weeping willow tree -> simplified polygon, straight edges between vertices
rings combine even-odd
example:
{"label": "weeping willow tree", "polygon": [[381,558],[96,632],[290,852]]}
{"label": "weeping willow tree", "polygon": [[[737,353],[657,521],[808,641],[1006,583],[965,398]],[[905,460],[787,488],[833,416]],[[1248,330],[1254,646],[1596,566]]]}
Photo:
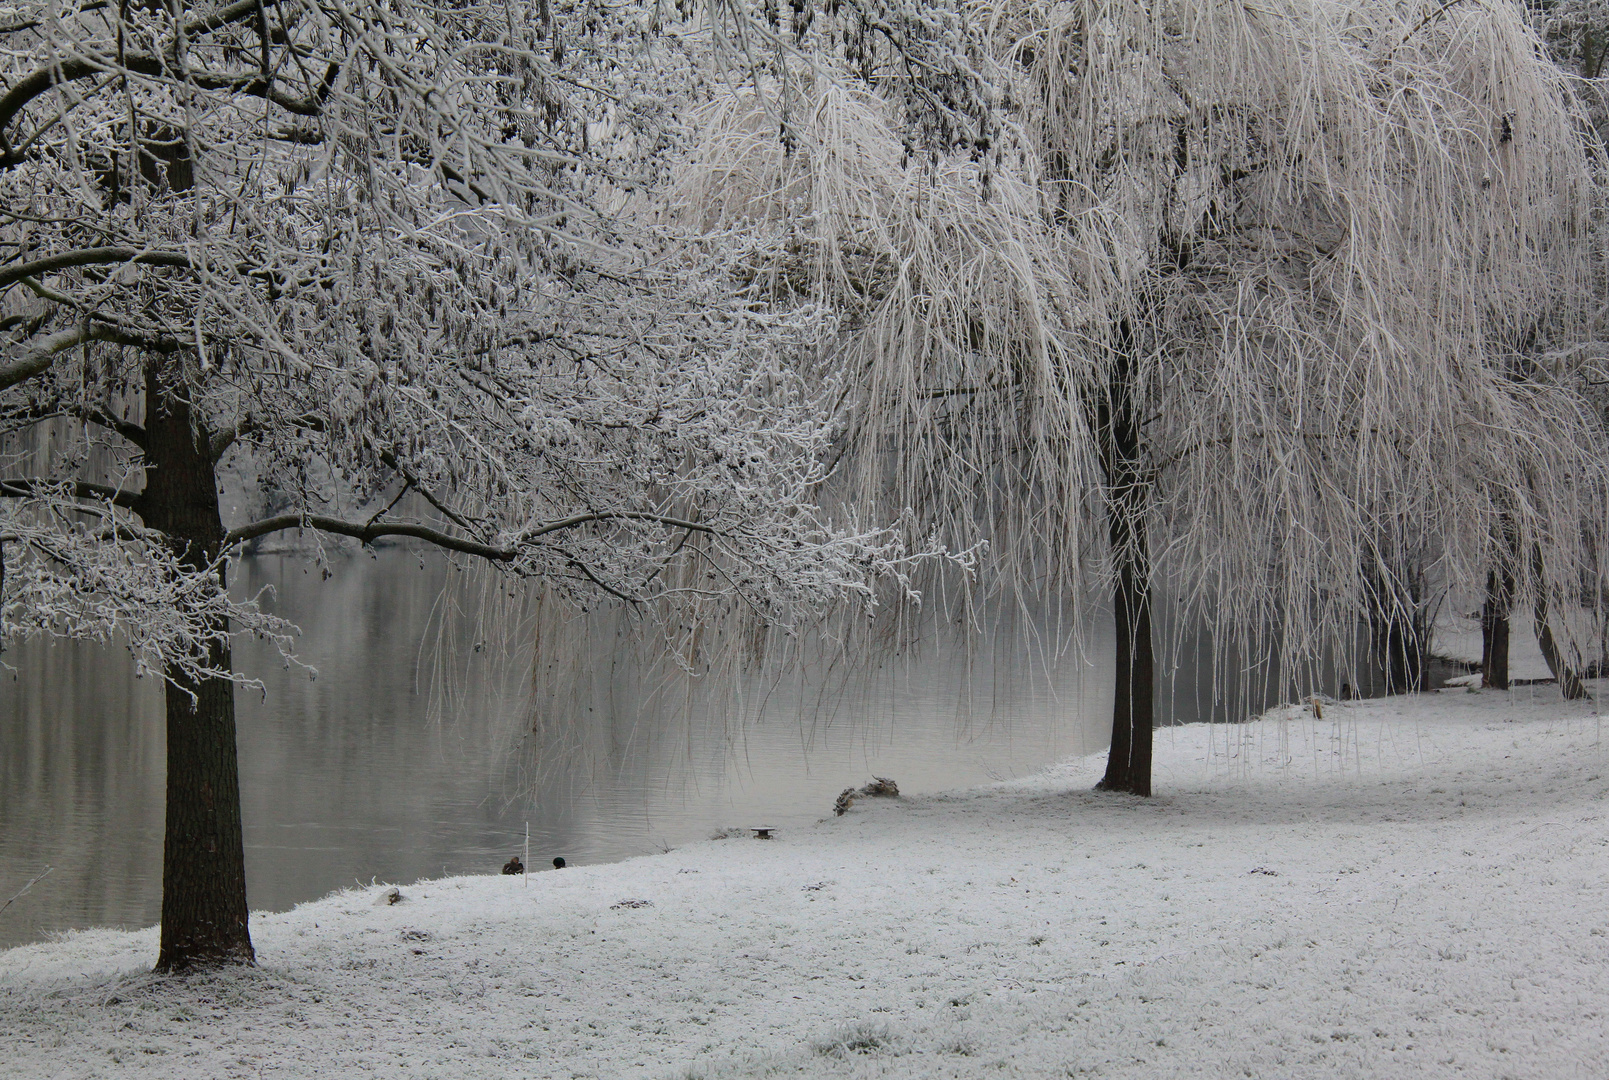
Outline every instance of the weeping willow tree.
{"label": "weeping willow tree", "polygon": [[904,53],[914,22],[869,43],[856,14],[776,30],[771,75],[728,88],[698,113],[699,148],[672,210],[707,243],[725,245],[770,302],[807,296],[840,312],[842,331],[821,363],[850,375],[848,468],[859,499],[913,506],[953,542],[984,535],[993,545],[983,585],[1013,594],[1110,595],[1117,636],[1116,692],[1106,789],[1149,794],[1157,646],[1152,591],[1163,587],[1222,640],[1279,665],[1279,684],[1313,687],[1321,657],[1348,654],[1361,618],[1413,619],[1417,602],[1393,553],[1411,543],[1434,586],[1483,592],[1489,573],[1535,599],[1543,637],[1569,637],[1549,620],[1547,598],[1569,594],[1604,518],[1601,431],[1581,392],[1580,336],[1593,280],[1588,241],[1595,190],[1577,107],[1517,5],[1276,0],[1263,4],[1076,0],[956,9],[947,40],[975,79],[953,79],[942,101],[981,100],[944,142],[913,136],[908,101],[926,76]]}

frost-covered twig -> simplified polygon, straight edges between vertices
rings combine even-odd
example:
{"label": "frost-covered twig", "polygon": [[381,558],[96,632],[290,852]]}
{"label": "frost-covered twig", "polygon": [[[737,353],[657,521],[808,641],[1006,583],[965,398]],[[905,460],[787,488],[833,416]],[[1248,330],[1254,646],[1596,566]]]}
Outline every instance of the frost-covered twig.
{"label": "frost-covered twig", "polygon": [[45,869],[24,884],[22,888],[10,897],[4,904],[0,904],[0,915],[18,899],[29,891],[32,887],[46,876],[53,870],[52,866],[47,865]]}

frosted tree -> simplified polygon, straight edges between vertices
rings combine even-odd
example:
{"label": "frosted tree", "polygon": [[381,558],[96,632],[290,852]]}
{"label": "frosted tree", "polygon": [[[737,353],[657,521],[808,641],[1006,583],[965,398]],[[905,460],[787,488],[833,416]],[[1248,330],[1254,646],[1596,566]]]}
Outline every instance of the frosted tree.
{"label": "frosted tree", "polygon": [[944,39],[972,76],[950,87],[987,105],[965,137],[918,142],[902,118],[909,77],[898,48],[860,49],[858,67],[835,61],[861,31],[856,11],[778,32],[770,77],[737,86],[702,109],[700,147],[674,210],[688,226],[733,245],[779,300],[809,296],[842,312],[843,332],[825,363],[850,375],[862,497],[916,506],[948,537],[988,536],[997,587],[1078,598],[1095,585],[1108,589],[1117,629],[1117,688],[1106,789],[1149,794],[1156,652],[1151,596],[1159,584],[1261,664],[1277,663],[1279,683],[1311,683],[1320,656],[1348,653],[1359,619],[1375,613],[1400,624],[1419,615],[1398,552],[1421,551],[1437,586],[1480,590],[1494,566],[1538,597],[1538,627],[1564,653],[1545,598],[1565,595],[1596,556],[1582,536],[1600,533],[1605,506],[1601,424],[1580,390],[1588,372],[1580,349],[1594,279],[1588,235],[1596,192],[1575,100],[1516,5],[1284,0],[1257,5],[1078,0],[955,10]]}
{"label": "frosted tree", "polygon": [[[662,180],[677,87],[690,85],[679,39],[652,34],[655,12],[592,5],[320,0],[169,5],[31,2],[0,7],[0,295],[5,306],[0,374],[0,635],[119,639],[166,688],[168,763],[160,970],[250,960],[235,749],[233,634],[267,634],[288,651],[293,628],[226,590],[228,561],[244,542],[278,531],[359,541],[402,536],[537,582],[556,604],[619,603],[662,621],[667,639],[728,611],[782,629],[831,605],[871,606],[877,587],[909,588],[907,532],[832,521],[812,502],[835,433],[825,419],[839,390],[794,370],[835,323],[810,303],[755,309],[718,262],[625,225],[629,207]],[[242,458],[292,504],[264,520],[225,522],[218,502],[220,472]]]}

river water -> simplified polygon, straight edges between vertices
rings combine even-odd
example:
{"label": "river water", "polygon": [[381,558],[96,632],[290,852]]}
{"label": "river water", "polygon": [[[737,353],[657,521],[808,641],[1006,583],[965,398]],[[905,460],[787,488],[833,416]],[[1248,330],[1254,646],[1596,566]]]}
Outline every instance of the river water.
{"label": "river water", "polygon": [[[437,562],[398,550],[333,559],[329,578],[303,558],[258,555],[238,565],[236,587],[252,593],[272,585],[271,607],[302,626],[298,654],[318,671],[284,666],[266,643],[238,643],[236,666],[263,681],[263,691],[242,690],[237,700],[249,904],[278,911],[352,884],[495,871],[529,839],[534,870],[560,855],[573,865],[622,859],[698,840],[726,827],[799,828],[828,815],[838,791],[876,775],[892,777],[907,794],[968,786],[1032,772],[1060,758],[1102,749],[1110,720],[1110,643],[1046,664],[1008,649],[969,661],[952,651],[886,665],[824,709],[800,709],[797,693],[777,692],[756,721],[694,714],[669,721],[640,715],[631,685],[610,687],[603,706],[570,725],[531,732],[527,669],[517,648],[475,649],[457,612],[474,606],[470,579]],[[159,919],[165,743],[161,687],[136,677],[126,652],[84,644],[33,642],[0,656],[14,671],[0,670],[0,905],[47,865],[52,872],[0,914],[0,948],[91,925],[148,926]]]}

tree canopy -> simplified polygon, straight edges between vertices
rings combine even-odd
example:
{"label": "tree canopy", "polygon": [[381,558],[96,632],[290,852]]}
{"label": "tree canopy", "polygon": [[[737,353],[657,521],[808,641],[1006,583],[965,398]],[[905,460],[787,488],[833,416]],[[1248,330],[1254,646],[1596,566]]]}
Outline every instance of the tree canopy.
{"label": "tree canopy", "polygon": [[[1321,656],[1348,652],[1360,617],[1408,618],[1415,597],[1405,553],[1432,560],[1439,585],[1478,592],[1498,563],[1539,597],[1568,595],[1595,565],[1605,509],[1601,421],[1583,393],[1599,273],[1591,237],[1599,190],[1586,116],[1517,5],[1291,1],[1256,5],[1079,1],[975,8],[976,70],[1000,120],[987,139],[952,153],[912,154],[884,88],[802,36],[776,63],[772,95],[793,86],[794,143],[769,142],[767,87],[739,88],[703,109],[704,135],[684,183],[699,229],[744,231],[755,274],[775,282],[775,296],[816,296],[845,314],[837,358],[854,378],[864,495],[918,508],[946,537],[988,535],[996,580],[1014,591],[1062,590],[1074,603],[1094,584],[1112,588],[1120,642],[1114,761],[1151,737],[1150,584],[1154,581],[1265,663],[1277,652],[1283,681],[1309,681]],[[1108,774],[1113,787],[1149,791],[1144,753]]]}
{"label": "tree canopy", "polygon": [[[578,607],[607,598],[659,617],[669,637],[725,611],[785,629],[804,612],[873,604],[879,582],[908,588],[911,561],[937,549],[905,528],[864,527],[815,505],[833,435],[834,383],[802,379],[795,362],[831,323],[809,304],[755,308],[722,264],[636,224],[629,209],[664,178],[677,103],[692,84],[682,41],[656,32],[654,9],[473,3],[453,5],[296,0],[274,4],[62,6],[52,0],[8,9],[0,113],[0,276],[7,338],[0,368],[0,432],[12,440],[0,473],[1,635],[120,636],[168,684],[169,786],[162,967],[249,956],[234,761],[232,633],[272,634],[288,649],[292,628],[226,591],[225,568],[242,543],[285,529],[361,540],[403,537],[500,566]],[[218,476],[237,463],[284,498],[259,520],[222,521]]]}

